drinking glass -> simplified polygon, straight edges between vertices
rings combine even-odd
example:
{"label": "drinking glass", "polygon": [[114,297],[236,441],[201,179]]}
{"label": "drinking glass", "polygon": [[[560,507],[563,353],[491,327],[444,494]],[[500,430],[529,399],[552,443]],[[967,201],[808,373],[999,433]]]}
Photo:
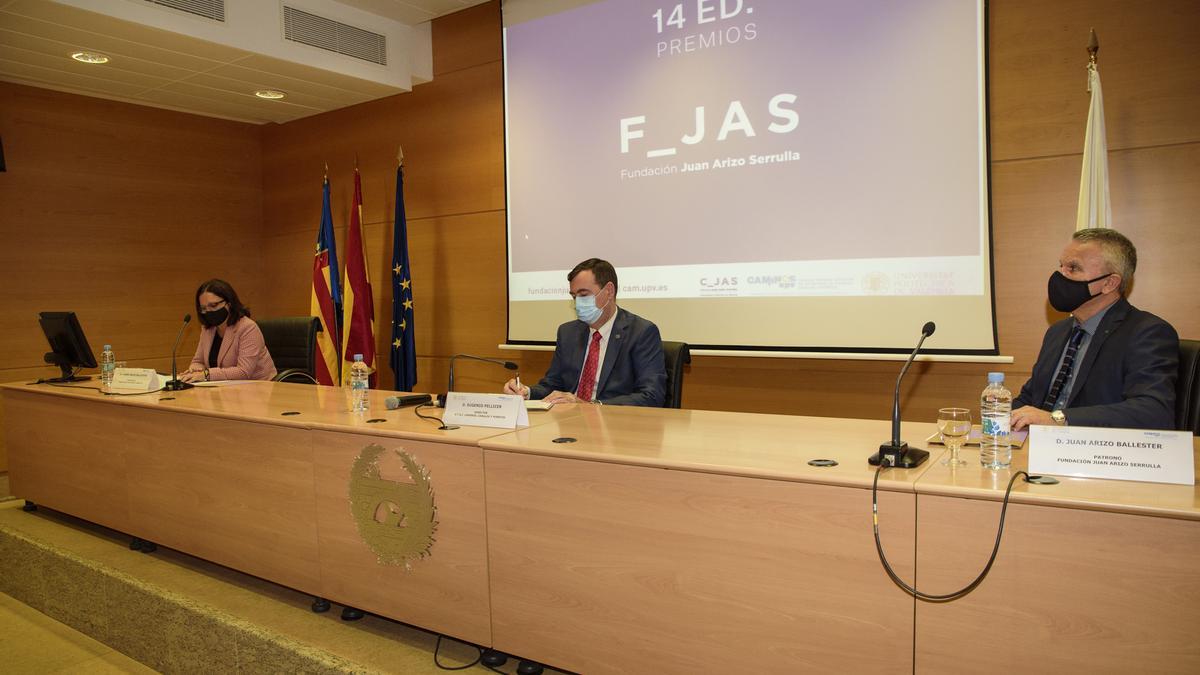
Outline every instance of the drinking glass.
{"label": "drinking glass", "polygon": [[971,430],[970,410],[962,408],[943,408],[938,411],[937,425],[944,444],[949,451],[949,457],[941,463],[951,467],[964,466],[968,463],[959,457],[960,450]]}

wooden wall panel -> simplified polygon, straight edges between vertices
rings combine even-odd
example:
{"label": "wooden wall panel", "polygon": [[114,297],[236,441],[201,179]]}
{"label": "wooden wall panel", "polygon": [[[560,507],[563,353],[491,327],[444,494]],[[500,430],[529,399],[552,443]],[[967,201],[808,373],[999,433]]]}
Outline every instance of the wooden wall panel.
{"label": "wooden wall panel", "polygon": [[[0,175],[0,285],[6,289],[3,305],[8,320],[0,327],[0,379],[7,381],[57,373],[41,362],[47,346],[37,323],[37,311],[75,310],[96,354],[106,342],[112,343],[118,358],[134,365],[168,368],[171,346],[184,313],[193,311],[193,293],[200,282],[215,275],[228,279],[253,302],[259,282],[256,260],[260,252],[261,180],[259,129],[254,126],[0,82],[0,131],[8,170]],[[190,356],[199,333],[193,326],[179,351]],[[0,447],[0,472],[7,466]]]}
{"label": "wooden wall panel", "polygon": [[[1109,161],[1115,227],[1128,235],[1138,248],[1139,264],[1130,301],[1136,306],[1164,317],[1184,336],[1200,335],[1200,301],[1194,290],[1200,283],[1200,240],[1195,213],[1200,213],[1200,193],[1190,187],[1200,183],[1200,142],[1180,145],[1111,152]],[[996,163],[993,172],[997,306],[1002,352],[1016,357],[1015,368],[1028,371],[1036,357],[1046,326],[1064,316],[1051,309],[1046,298],[1046,282],[1074,228],[1080,156],[1069,156]]]}
{"label": "wooden wall panel", "polygon": [[334,222],[343,230],[348,221],[355,157],[359,166],[363,190],[363,218],[366,223],[392,222],[394,212],[395,174],[397,147],[404,146],[406,170],[406,211],[409,219],[493,210],[500,211],[504,208],[502,71],[498,61],[455,72],[418,86],[411,92],[280,125],[267,125],[263,131],[264,185],[264,222],[268,233],[303,230],[315,240],[321,205],[321,180],[324,162],[329,164]]}
{"label": "wooden wall panel", "polygon": [[500,3],[493,1],[440,18],[432,23],[432,38],[434,46],[433,63],[435,79],[450,72],[502,59],[501,31],[497,29],[500,18]]}
{"label": "wooden wall panel", "polygon": [[1095,27],[1100,44],[1099,60],[1110,150],[1200,141],[1200,117],[1194,113],[1200,105],[1200,64],[1194,56],[1193,40],[1200,13],[1194,0],[1055,0],[992,0],[990,16],[990,65],[992,160],[999,160],[1081,153],[1089,98],[1086,89],[1086,47],[1090,28]]}

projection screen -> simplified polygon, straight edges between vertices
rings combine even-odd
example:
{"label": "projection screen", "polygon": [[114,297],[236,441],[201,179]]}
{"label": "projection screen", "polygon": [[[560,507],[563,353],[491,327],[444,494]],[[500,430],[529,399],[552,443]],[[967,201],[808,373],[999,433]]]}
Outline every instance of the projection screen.
{"label": "projection screen", "polygon": [[939,327],[925,347],[939,353],[996,354],[989,221],[985,2],[979,0],[688,0],[683,2],[507,0],[503,6],[508,254],[509,343],[552,343],[557,325],[573,318],[566,274],[579,260],[604,257],[618,268],[618,304],[658,323],[664,338],[716,349],[882,352],[908,351],[929,319]]}

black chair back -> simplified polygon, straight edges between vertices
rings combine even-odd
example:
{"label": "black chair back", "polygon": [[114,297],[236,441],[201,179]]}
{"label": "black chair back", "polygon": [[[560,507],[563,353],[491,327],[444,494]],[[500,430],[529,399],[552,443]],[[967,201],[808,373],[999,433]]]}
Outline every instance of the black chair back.
{"label": "black chair back", "polygon": [[681,406],[684,366],[691,363],[690,349],[687,343],[663,340],[662,344],[664,355],[667,378],[666,385],[666,396],[663,406],[665,408],[680,408]]}
{"label": "black chair back", "polygon": [[1190,431],[1195,435],[1200,435],[1200,340],[1180,339],[1180,354],[1176,398],[1176,411],[1177,429]]}
{"label": "black chair back", "polygon": [[277,374],[274,381],[306,382],[315,383],[315,346],[316,334],[321,330],[319,318],[315,317],[280,317],[278,318],[256,320],[275,365]]}

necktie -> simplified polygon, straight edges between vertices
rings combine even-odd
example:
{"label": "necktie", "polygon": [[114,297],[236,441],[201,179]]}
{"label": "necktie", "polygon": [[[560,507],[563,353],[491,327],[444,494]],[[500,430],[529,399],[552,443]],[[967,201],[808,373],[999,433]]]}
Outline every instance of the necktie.
{"label": "necktie", "polygon": [[591,401],[598,369],[601,334],[597,331],[593,331],[591,341],[586,357],[578,389],[577,396],[581,401]]}
{"label": "necktie", "polygon": [[1074,361],[1083,336],[1085,332],[1080,326],[1076,325],[1071,333],[1061,366],[1051,386],[1048,394],[1041,407],[1048,411],[1052,410],[1072,372]]}

